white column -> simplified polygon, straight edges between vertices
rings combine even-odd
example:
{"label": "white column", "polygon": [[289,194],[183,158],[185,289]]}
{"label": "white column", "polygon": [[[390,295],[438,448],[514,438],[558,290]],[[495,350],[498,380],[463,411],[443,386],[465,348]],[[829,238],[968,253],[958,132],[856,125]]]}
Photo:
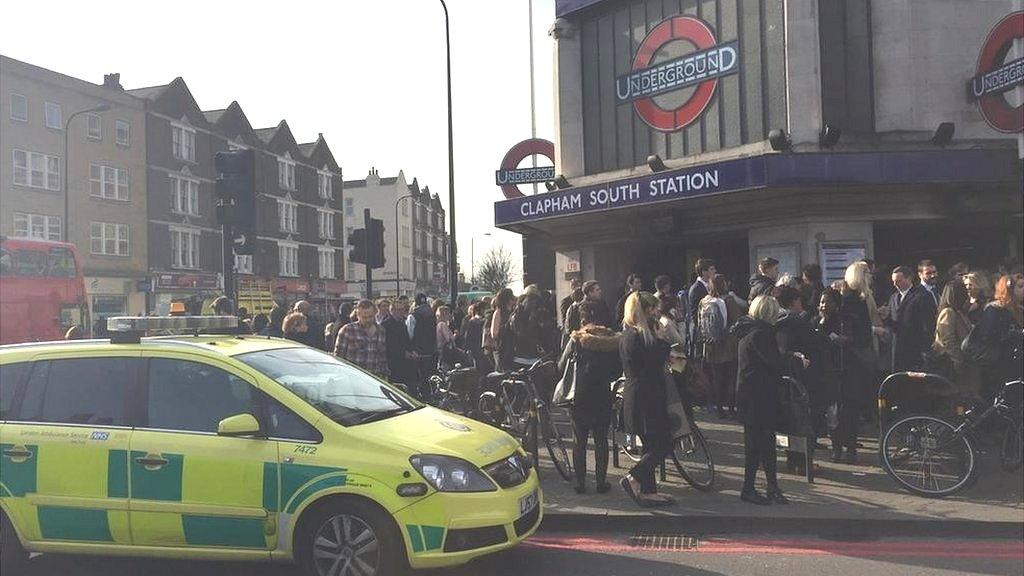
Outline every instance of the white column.
{"label": "white column", "polygon": [[817,143],[823,120],[820,60],[818,0],[787,0],[785,6],[786,34],[786,72],[787,76],[789,133],[794,144],[807,143]]}
{"label": "white column", "polygon": [[580,40],[577,27],[568,19],[558,18],[552,26],[548,34],[555,40],[554,49],[554,112],[556,117],[555,126],[555,163],[556,173],[570,178],[584,174],[582,83]]}

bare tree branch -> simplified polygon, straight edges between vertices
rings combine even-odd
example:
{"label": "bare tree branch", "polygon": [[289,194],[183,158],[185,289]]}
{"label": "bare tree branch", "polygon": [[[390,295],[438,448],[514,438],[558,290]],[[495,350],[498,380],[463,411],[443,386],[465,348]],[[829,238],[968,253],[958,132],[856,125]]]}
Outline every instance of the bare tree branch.
{"label": "bare tree branch", "polygon": [[499,246],[491,249],[486,253],[476,274],[476,282],[487,290],[495,294],[512,283],[517,279],[517,270],[511,254],[503,247]]}

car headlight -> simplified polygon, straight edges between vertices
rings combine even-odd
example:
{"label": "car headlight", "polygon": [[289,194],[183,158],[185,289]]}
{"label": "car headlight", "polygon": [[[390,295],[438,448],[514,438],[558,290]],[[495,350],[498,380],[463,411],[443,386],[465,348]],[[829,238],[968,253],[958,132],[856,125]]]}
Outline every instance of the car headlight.
{"label": "car headlight", "polygon": [[496,491],[497,487],[477,466],[460,458],[437,455],[417,455],[410,458],[410,463],[430,485],[440,492],[483,492]]}

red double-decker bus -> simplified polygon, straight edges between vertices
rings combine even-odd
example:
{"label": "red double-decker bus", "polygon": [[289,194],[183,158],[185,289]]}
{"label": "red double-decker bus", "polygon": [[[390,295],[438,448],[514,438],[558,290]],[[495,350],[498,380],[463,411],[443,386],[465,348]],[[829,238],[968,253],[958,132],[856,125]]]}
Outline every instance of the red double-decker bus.
{"label": "red double-decker bus", "polygon": [[79,324],[85,334],[89,333],[87,300],[76,248],[71,244],[30,239],[0,237],[0,344],[63,339],[66,329]]}

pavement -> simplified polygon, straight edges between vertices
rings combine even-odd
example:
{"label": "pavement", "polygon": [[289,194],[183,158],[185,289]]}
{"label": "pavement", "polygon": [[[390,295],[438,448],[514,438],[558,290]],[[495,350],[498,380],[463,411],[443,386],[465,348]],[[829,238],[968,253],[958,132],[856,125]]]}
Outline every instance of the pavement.
{"label": "pavement", "polygon": [[[997,447],[983,448],[979,478],[975,484],[957,495],[940,499],[925,498],[901,490],[879,465],[877,451],[877,428],[862,427],[860,458],[857,465],[831,463],[826,450],[817,450],[817,474],[811,485],[803,477],[785,473],[784,459],[780,458],[780,486],[791,502],[789,506],[757,506],[739,500],[743,471],[742,426],[698,411],[696,420],[708,438],[715,465],[715,486],[711,492],[698,492],[680,479],[670,462],[666,480],[658,488],[678,499],[675,507],[652,509],[638,508],[616,484],[628,469],[611,466],[608,476],[614,489],[604,495],[594,493],[593,454],[588,465],[588,494],[576,495],[571,484],[562,480],[542,450],[539,465],[546,506],[543,530],[634,529],[685,531],[691,533],[788,532],[792,533],[855,532],[893,535],[978,536],[1024,538],[1024,470],[1008,473],[999,468]],[[623,456],[619,464],[626,468],[632,463]],[[763,472],[757,475],[763,489]]]}

